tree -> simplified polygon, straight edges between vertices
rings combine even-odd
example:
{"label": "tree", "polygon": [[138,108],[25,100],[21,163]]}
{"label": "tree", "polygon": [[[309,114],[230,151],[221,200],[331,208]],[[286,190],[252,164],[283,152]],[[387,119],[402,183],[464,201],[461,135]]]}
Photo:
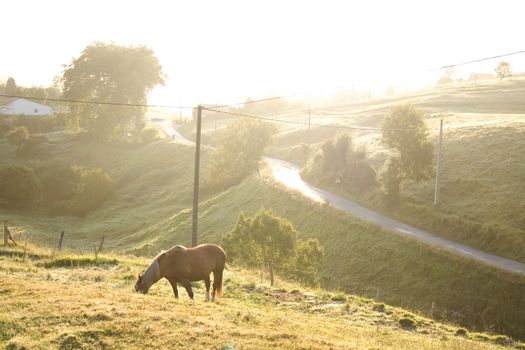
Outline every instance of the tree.
{"label": "tree", "polygon": [[[63,88],[63,95],[64,99],[87,100],[125,104],[146,104],[148,94],[155,86],[164,84],[164,74],[157,58],[152,50],[145,46],[131,47],[120,46],[112,44],[95,43],[85,48],[81,55],[66,66],[62,76],[56,80]],[[70,124],[82,127],[98,138],[106,141],[124,136],[129,132],[139,132],[144,126],[145,109],[141,107],[93,104],[71,104],[70,109]]]}
{"label": "tree", "polygon": [[389,162],[385,163],[382,179],[388,182],[382,182],[383,189],[388,189],[385,193],[387,196],[399,194],[399,186],[404,179],[411,179],[417,181],[427,180],[433,172],[433,147],[428,138],[428,132],[425,124],[423,120],[423,113],[411,105],[402,105],[393,108],[390,113],[385,119],[382,126],[382,139],[383,143],[394,150]]}
{"label": "tree", "polygon": [[508,62],[502,61],[500,62],[499,62],[495,69],[496,74],[499,79],[501,80],[508,76],[511,76],[512,74],[512,70],[511,66]]}
{"label": "tree", "polygon": [[27,206],[40,199],[41,195],[42,185],[39,179],[35,175],[32,169],[25,166],[11,165],[5,165],[0,167],[0,200],[3,200],[11,206]]}
{"label": "tree", "polygon": [[12,96],[17,94],[18,90],[15,80],[11,77],[9,77],[6,83],[5,89],[5,93],[6,95],[10,95]]}
{"label": "tree", "polygon": [[211,157],[206,170],[205,181],[207,187],[226,187],[238,183],[244,178],[258,169],[259,163],[266,148],[271,142],[276,130],[273,125],[258,120],[246,119],[235,123],[227,128],[214,153]]}
{"label": "tree", "polygon": [[289,221],[275,215],[272,211],[263,209],[251,218],[247,218],[241,213],[233,229],[222,237],[223,244],[230,258],[234,261],[240,262],[250,266],[268,266],[272,286],[274,281],[274,266],[284,267],[285,265],[295,270],[297,266],[305,269],[303,274],[296,274],[300,279],[318,272],[323,253],[317,240],[310,240],[298,243],[297,232]]}

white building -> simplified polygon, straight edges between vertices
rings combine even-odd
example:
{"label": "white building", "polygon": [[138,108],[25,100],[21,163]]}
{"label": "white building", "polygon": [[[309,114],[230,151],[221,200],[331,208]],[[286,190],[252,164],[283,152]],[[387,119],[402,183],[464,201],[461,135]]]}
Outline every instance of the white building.
{"label": "white building", "polygon": [[51,107],[31,101],[26,99],[20,98],[12,98],[7,100],[0,100],[0,115],[12,116],[15,115],[40,116],[53,115],[53,110]]}

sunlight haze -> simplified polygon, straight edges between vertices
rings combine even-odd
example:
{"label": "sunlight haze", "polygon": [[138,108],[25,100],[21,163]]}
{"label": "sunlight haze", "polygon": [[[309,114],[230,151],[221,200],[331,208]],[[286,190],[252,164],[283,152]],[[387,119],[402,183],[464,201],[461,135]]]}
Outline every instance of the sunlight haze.
{"label": "sunlight haze", "polygon": [[[12,76],[22,86],[47,86],[52,84],[54,77],[61,74],[63,64],[68,64],[88,45],[96,41],[111,42],[122,45],[146,45],[152,48],[159,58],[167,77],[166,86],[153,90],[149,103],[176,105],[194,105],[198,103],[229,103],[275,95],[330,91],[343,87],[382,93],[389,84],[400,90],[432,84],[442,75],[442,71],[424,72],[447,65],[517,51],[524,49],[521,38],[525,26],[522,17],[522,3],[518,1],[434,1],[430,2],[410,1],[392,2],[388,1],[346,2],[342,1],[302,2],[263,1],[257,2],[233,1],[218,2],[212,1],[178,2],[156,1],[93,1],[87,2],[53,1],[27,1],[3,3],[3,28],[11,34],[4,36],[0,61],[0,81]],[[455,74],[466,79],[471,72],[492,73],[497,60],[466,67],[457,67]],[[516,71],[522,71],[524,54],[507,58]]]}

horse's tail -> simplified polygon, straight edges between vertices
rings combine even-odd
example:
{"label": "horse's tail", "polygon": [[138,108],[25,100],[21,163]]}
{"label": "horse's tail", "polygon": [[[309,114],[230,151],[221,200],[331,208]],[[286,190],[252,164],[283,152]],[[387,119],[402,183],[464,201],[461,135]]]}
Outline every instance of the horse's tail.
{"label": "horse's tail", "polygon": [[219,297],[222,297],[223,291],[223,271],[224,267],[222,267],[215,270],[214,271],[214,279],[213,286],[216,293]]}

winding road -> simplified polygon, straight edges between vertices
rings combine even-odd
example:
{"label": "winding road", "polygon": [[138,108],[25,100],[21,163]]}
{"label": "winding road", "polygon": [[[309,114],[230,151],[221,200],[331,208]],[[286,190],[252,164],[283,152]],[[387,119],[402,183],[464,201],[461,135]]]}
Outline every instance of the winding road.
{"label": "winding road", "polygon": [[[328,204],[338,209],[352,214],[362,219],[403,236],[406,236],[459,255],[465,257],[473,259],[490,266],[503,270],[525,276],[525,264],[478,250],[466,245],[461,244],[432,234],[428,232],[411,226],[366,208],[350,200],[316,187],[305,182],[300,176],[300,169],[291,163],[278,159],[266,157],[265,160],[268,165],[275,180],[281,183],[291,189],[299,192],[306,197],[314,201]],[[172,140],[193,147],[194,143],[186,139],[172,127],[168,130],[158,125]]]}

